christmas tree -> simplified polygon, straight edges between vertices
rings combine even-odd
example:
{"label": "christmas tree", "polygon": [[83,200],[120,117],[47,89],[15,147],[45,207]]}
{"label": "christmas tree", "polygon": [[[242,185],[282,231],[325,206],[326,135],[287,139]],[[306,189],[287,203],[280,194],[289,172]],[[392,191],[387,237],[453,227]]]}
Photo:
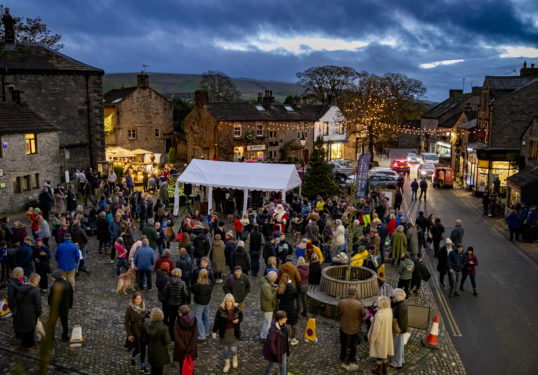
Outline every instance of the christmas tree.
{"label": "christmas tree", "polygon": [[319,194],[325,199],[339,193],[339,188],[334,179],[332,168],[327,162],[325,158],[326,151],[323,146],[323,141],[321,137],[318,137],[314,144],[314,148],[308,163],[307,173],[306,174],[303,181],[303,195],[311,199],[313,199]]}

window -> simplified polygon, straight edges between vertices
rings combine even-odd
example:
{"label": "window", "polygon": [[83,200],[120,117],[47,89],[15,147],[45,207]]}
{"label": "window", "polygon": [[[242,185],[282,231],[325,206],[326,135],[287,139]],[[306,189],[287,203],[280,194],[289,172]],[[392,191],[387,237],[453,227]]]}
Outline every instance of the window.
{"label": "window", "polygon": [[30,188],[33,189],[38,189],[39,187],[39,174],[37,173],[35,174],[30,175]]}
{"label": "window", "polygon": [[21,188],[21,177],[15,177],[17,178],[13,178],[12,183],[13,181],[13,193],[19,193],[22,191]]}
{"label": "window", "polygon": [[270,131],[269,132],[269,138],[276,138],[277,136],[277,132],[274,130]]}
{"label": "window", "polygon": [[257,124],[256,129],[256,136],[261,137],[263,137],[264,133],[263,124]]}
{"label": "window", "polygon": [[257,110],[262,112],[266,110],[265,109],[262,105],[257,105],[255,106]]}
{"label": "window", "polygon": [[537,160],[538,152],[538,141],[534,140],[530,140],[529,145],[529,160]]}
{"label": "window", "polygon": [[160,137],[160,133],[159,129],[156,128],[154,131],[155,136],[156,138]]}
{"label": "window", "polygon": [[39,175],[40,174],[36,173],[31,175],[21,176],[12,179],[13,189],[13,193],[19,193],[39,188]]}
{"label": "window", "polygon": [[323,135],[325,136],[329,134],[329,124],[328,122],[324,122],[323,125]]}
{"label": "window", "polygon": [[26,148],[26,154],[28,155],[37,153],[37,142],[36,135],[35,133],[31,133],[29,134],[25,134]]}
{"label": "window", "polygon": [[285,111],[292,112],[295,110],[290,106],[288,105],[284,105],[284,108],[287,110]]}
{"label": "window", "polygon": [[131,139],[135,139],[137,138],[137,134],[136,129],[128,129],[128,138]]}
{"label": "window", "polygon": [[239,138],[237,137],[241,137],[242,129],[242,127],[240,123],[236,123],[235,125],[234,123],[234,137]]}
{"label": "window", "polygon": [[339,123],[339,134],[344,134],[345,132],[345,128],[343,123]]}

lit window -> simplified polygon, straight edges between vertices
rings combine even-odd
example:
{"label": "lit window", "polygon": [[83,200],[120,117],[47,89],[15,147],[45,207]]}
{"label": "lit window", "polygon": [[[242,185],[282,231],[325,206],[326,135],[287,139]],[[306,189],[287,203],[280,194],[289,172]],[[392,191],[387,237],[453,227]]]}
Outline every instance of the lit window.
{"label": "lit window", "polygon": [[339,126],[339,134],[344,134],[345,132],[344,124],[342,123],[340,123]]}
{"label": "lit window", "polygon": [[159,129],[155,129],[155,136],[156,138],[160,137],[160,133]]}
{"label": "lit window", "polygon": [[35,132],[30,134],[25,134],[26,148],[26,154],[28,155],[37,153],[37,145],[36,136]]}
{"label": "lit window", "polygon": [[256,131],[256,136],[261,137],[263,137],[264,133],[263,124],[257,124]]}
{"label": "lit window", "polygon": [[240,123],[236,123],[235,125],[234,123],[234,137],[241,137],[242,129],[242,127]]}
{"label": "lit window", "polygon": [[136,129],[128,129],[128,138],[131,139],[135,139],[137,138]]}
{"label": "lit window", "polygon": [[538,142],[534,140],[530,140],[529,145],[529,160],[536,160],[538,156]]}
{"label": "lit window", "polygon": [[323,134],[324,136],[329,134],[329,124],[328,122],[324,122],[323,125]]}

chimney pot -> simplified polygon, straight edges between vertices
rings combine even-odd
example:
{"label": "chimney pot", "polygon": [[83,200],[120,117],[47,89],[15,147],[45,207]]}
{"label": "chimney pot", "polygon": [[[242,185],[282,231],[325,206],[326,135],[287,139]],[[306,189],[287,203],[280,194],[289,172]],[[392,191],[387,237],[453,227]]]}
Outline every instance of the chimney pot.
{"label": "chimney pot", "polygon": [[534,69],[535,65],[533,62],[531,65],[531,69]]}
{"label": "chimney pot", "polygon": [[11,47],[7,49],[13,49],[13,48],[15,44],[15,22],[13,18],[10,13],[9,8],[5,8],[5,12],[2,16],[2,22],[4,26],[4,38],[6,46],[7,47]]}
{"label": "chimney pot", "polygon": [[137,86],[140,88],[149,88],[149,77],[146,73],[142,72],[141,73],[137,75]]}
{"label": "chimney pot", "polygon": [[459,89],[450,89],[449,92],[449,98],[453,98],[455,97],[463,94],[463,90]]}
{"label": "chimney pot", "polygon": [[527,66],[527,62],[525,61],[524,61],[523,66],[524,70]]}

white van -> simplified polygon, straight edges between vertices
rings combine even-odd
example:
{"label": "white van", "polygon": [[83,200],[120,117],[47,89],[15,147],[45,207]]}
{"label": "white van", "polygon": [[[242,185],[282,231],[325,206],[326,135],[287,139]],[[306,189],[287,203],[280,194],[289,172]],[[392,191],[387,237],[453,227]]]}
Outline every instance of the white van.
{"label": "white van", "polygon": [[421,154],[424,163],[428,164],[432,164],[436,165],[439,164],[439,156],[435,153],[422,153],[422,156]]}

